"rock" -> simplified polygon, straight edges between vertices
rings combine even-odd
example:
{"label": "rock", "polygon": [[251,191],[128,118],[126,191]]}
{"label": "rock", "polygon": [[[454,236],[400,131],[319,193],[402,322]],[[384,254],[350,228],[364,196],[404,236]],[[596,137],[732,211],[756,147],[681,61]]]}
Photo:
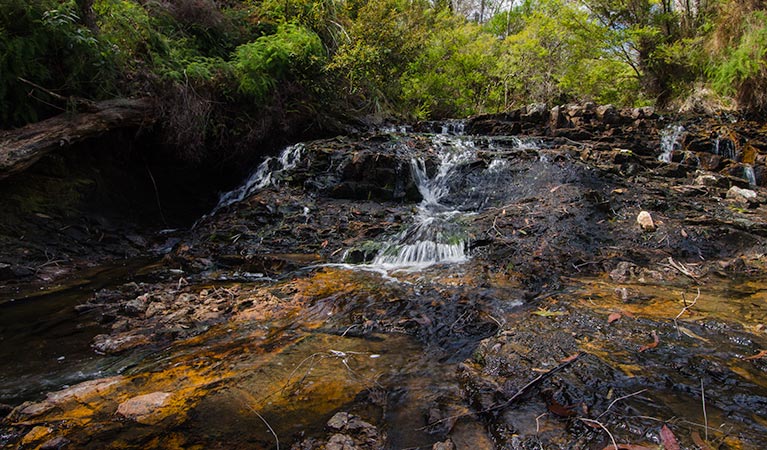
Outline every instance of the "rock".
{"label": "rock", "polygon": [[695,178],[694,184],[698,186],[716,186],[719,179],[715,176],[710,174],[703,174]]}
{"label": "rock", "polygon": [[621,122],[622,118],[619,110],[612,105],[607,105],[599,106],[596,110],[597,118],[606,124],[617,124]]}
{"label": "rock", "polygon": [[123,311],[127,316],[134,317],[142,315],[146,311],[147,307],[147,299],[148,295],[145,294],[127,302],[122,306]]}
{"label": "rock", "polygon": [[327,426],[332,429],[337,430],[344,430],[349,421],[352,416],[346,412],[338,412],[327,422]]}
{"label": "rock", "polygon": [[40,446],[40,450],[56,450],[64,448],[70,444],[70,440],[62,436],[57,436],[45,442]]}
{"label": "rock", "polygon": [[325,447],[326,450],[362,450],[355,443],[353,439],[349,436],[342,434],[334,434],[328,441]]}
{"label": "rock", "polygon": [[545,103],[535,103],[525,106],[523,115],[521,113],[521,118],[523,121],[535,123],[542,123],[549,119],[549,111]]}
{"label": "rock", "polygon": [[155,316],[158,314],[163,312],[167,310],[167,307],[161,302],[153,302],[148,305],[144,313],[146,318],[150,318]]}
{"label": "rock", "polygon": [[38,416],[68,402],[86,403],[90,399],[100,396],[122,381],[124,377],[118,376],[86,381],[57,392],[49,393],[45,399],[39,402],[27,402],[19,406],[12,414],[24,417],[33,417]]}
{"label": "rock", "polygon": [[126,333],[115,335],[100,334],[94,337],[91,347],[97,352],[103,354],[117,354],[129,349],[150,343],[150,337],[142,334]]}
{"label": "rock", "polygon": [[625,283],[629,281],[635,274],[637,266],[632,263],[626,261],[622,261],[618,263],[617,267],[610,272],[609,275],[612,281],[619,283]]}
{"label": "rock", "polygon": [[748,203],[755,202],[757,199],[757,193],[752,190],[740,188],[736,186],[732,186],[728,191],[726,195],[727,198],[735,200],[739,202]]}
{"label": "rock", "polygon": [[22,445],[28,445],[39,441],[51,434],[53,430],[50,428],[42,426],[35,426],[23,437],[21,441]]}
{"label": "rock", "polygon": [[442,442],[438,442],[434,444],[433,443],[432,450],[455,450],[455,446],[452,441],[453,440],[448,439],[448,440]]}
{"label": "rock", "polygon": [[172,394],[165,392],[154,392],[152,393],[138,396],[130,399],[120,404],[117,409],[117,414],[140,423],[148,424],[155,423],[159,417],[157,417],[160,409],[164,408],[168,404],[168,400]]}
{"label": "rock", "polygon": [[649,212],[645,211],[641,211],[637,217],[637,223],[639,224],[643,231],[651,232],[656,230],[656,226],[652,217]]}

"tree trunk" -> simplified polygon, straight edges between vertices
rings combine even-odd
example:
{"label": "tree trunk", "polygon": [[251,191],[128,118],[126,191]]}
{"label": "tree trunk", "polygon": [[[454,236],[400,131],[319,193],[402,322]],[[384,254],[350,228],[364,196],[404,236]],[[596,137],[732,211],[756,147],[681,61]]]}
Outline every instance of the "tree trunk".
{"label": "tree trunk", "polygon": [[49,152],[98,135],[114,129],[130,127],[139,127],[151,125],[156,119],[153,103],[148,97],[138,99],[123,99],[111,100],[95,103],[90,111],[71,114],[67,113],[17,129],[0,132],[0,179],[24,171]]}

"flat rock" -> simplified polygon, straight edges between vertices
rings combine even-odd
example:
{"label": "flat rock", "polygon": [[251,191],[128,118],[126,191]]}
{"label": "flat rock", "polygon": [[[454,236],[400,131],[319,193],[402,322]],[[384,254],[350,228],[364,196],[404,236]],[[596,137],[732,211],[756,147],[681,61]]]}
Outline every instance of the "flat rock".
{"label": "flat rock", "polygon": [[150,423],[155,422],[158,411],[167,405],[168,401],[172,394],[165,392],[155,392],[138,396],[130,399],[120,404],[117,409],[117,414],[140,423]]}

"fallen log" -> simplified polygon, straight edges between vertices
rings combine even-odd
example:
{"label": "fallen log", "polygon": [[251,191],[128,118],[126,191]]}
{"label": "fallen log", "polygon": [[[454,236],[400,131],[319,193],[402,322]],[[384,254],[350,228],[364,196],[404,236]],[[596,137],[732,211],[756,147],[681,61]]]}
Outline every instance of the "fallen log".
{"label": "fallen log", "polygon": [[96,102],[87,112],[75,113],[66,113],[13,130],[0,131],[0,180],[27,169],[47,153],[99,135],[114,129],[130,127],[150,126],[156,119],[152,100],[148,98],[119,99]]}

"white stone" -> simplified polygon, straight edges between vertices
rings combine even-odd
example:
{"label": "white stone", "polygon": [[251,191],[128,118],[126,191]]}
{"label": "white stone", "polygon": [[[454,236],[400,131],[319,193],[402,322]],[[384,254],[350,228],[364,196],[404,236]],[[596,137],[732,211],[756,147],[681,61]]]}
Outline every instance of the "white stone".
{"label": "white stone", "polygon": [[644,231],[655,231],[656,226],[652,217],[649,212],[645,211],[641,211],[637,217],[637,222]]}

